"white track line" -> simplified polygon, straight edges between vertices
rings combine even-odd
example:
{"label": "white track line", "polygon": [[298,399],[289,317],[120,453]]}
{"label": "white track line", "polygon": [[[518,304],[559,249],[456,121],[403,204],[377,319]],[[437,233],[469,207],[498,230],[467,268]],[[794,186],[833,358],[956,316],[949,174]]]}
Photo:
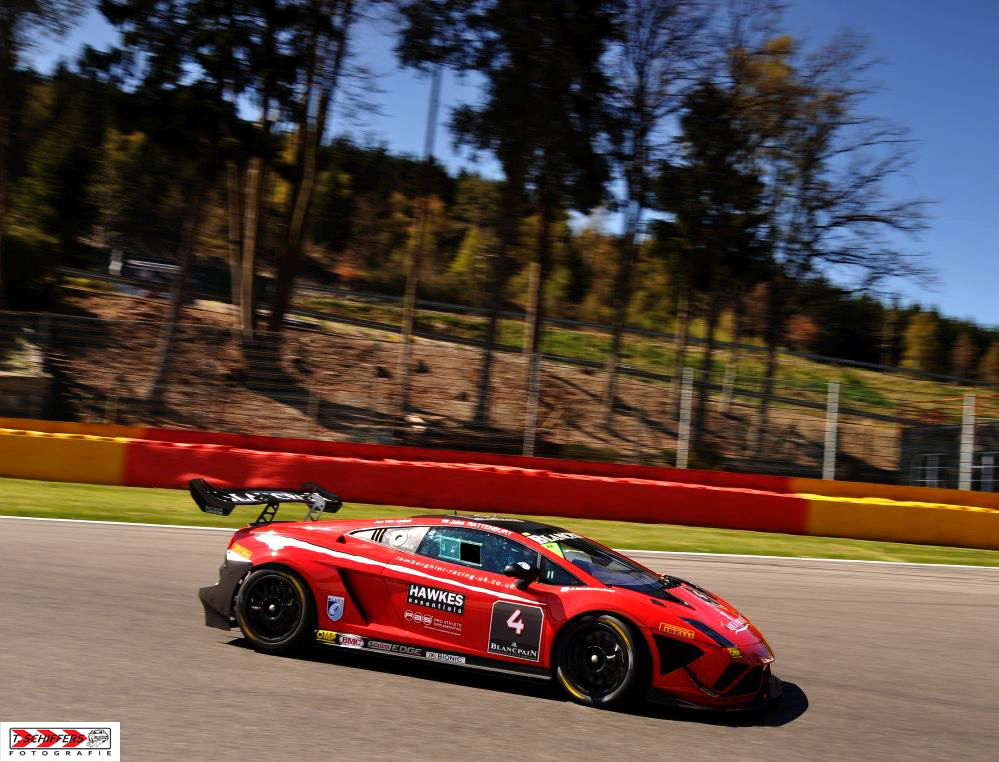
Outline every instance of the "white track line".
{"label": "white track line", "polygon": [[[702,558],[707,560],[718,559],[743,559],[804,561],[855,564],[868,564],[928,568],[988,569],[999,570],[999,566],[887,561],[877,560],[829,558],[802,556],[779,556],[748,554],[714,553],[687,551],[674,551],[627,549],[617,549],[623,553],[671,557],[678,556]],[[76,523],[119,526],[235,532],[237,528],[229,527],[213,527],[194,525],[157,524],[151,523],[38,517],[0,515],[0,519]]]}
{"label": "white track line", "polygon": [[180,525],[101,520],[89,520],[58,518],[0,515],[0,519],[10,519],[32,521],[61,522],[106,525],[180,529],[222,531],[234,532],[237,528],[227,527],[213,527],[193,525]]}

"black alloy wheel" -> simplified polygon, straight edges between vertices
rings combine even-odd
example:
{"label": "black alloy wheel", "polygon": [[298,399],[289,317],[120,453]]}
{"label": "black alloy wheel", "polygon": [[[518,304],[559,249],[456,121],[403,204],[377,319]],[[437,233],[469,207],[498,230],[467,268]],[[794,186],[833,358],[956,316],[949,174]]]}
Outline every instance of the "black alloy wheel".
{"label": "black alloy wheel", "polygon": [[302,644],[309,636],[315,617],[311,595],[302,581],[294,574],[281,569],[263,569],[251,573],[240,587],[236,602],[237,621],[244,635],[260,650],[274,652],[289,651]]}
{"label": "black alloy wheel", "polygon": [[555,662],[557,679],[569,696],[578,703],[591,706],[606,707],[620,702],[627,697],[638,682],[639,658],[632,627],[616,617],[606,614],[585,616],[568,625],[568,629],[558,642]]}

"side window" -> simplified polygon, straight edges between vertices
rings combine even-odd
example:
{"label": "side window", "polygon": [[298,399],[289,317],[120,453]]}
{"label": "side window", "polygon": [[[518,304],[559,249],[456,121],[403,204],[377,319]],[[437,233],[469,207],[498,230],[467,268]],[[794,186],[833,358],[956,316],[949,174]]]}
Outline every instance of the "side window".
{"label": "side window", "polygon": [[352,536],[410,552],[416,552],[429,527],[396,526],[394,527],[382,527],[351,532]]}
{"label": "side window", "polygon": [[420,555],[446,562],[501,574],[506,565],[520,561],[526,561],[533,564],[538,561],[538,554],[523,544],[492,533],[479,530],[455,527],[432,527],[426,533],[416,552]]}
{"label": "side window", "polygon": [[539,582],[550,585],[565,586],[581,586],[583,583],[573,575],[546,557],[542,557],[541,560]]}

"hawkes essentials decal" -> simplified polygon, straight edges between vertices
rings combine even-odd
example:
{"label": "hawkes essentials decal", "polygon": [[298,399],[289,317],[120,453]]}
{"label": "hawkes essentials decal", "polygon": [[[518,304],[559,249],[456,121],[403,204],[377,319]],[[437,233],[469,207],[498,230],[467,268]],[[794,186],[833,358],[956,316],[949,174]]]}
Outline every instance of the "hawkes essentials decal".
{"label": "hawkes essentials decal", "polygon": [[407,603],[418,606],[435,609],[454,614],[462,615],[464,611],[465,598],[464,594],[417,584],[409,584],[407,596]]}

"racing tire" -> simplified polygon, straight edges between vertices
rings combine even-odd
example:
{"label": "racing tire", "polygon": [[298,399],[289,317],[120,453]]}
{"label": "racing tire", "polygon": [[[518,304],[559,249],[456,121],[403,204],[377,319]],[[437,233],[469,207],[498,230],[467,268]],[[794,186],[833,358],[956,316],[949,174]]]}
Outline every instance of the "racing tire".
{"label": "racing tire", "polygon": [[235,607],[236,619],[243,634],[257,650],[273,653],[292,652],[307,642],[313,630],[316,619],[313,597],[307,586],[296,574],[281,568],[265,568],[253,572],[244,580],[238,592]]}
{"label": "racing tire", "polygon": [[557,641],[553,662],[556,680],[571,700],[584,705],[603,708],[621,705],[629,698],[641,683],[642,656],[634,629],[624,621],[610,614],[589,614],[571,622]]}

